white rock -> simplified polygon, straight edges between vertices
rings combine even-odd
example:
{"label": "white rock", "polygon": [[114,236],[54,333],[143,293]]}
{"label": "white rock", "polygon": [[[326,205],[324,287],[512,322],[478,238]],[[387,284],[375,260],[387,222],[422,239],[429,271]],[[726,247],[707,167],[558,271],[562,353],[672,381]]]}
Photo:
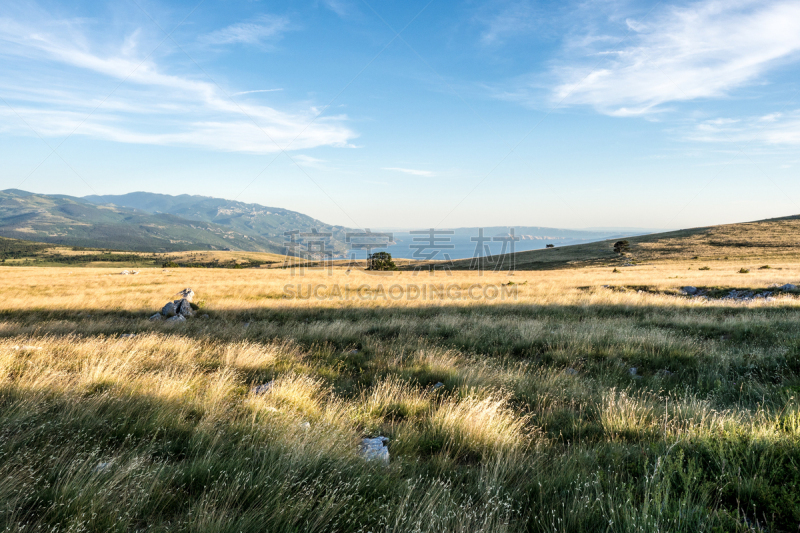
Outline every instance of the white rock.
{"label": "white rock", "polygon": [[122,270],[124,271],[120,272],[120,275],[128,275],[131,273],[127,270]]}
{"label": "white rock", "polygon": [[149,318],[149,320],[153,321],[157,321],[162,319],[163,317],[164,316],[160,313],[156,313]]}
{"label": "white rock", "polygon": [[178,295],[180,295],[182,299],[186,299],[188,302],[192,302],[195,295],[194,291],[190,288],[186,288],[178,293]]}
{"label": "white rock", "polygon": [[131,338],[136,336],[136,334],[123,334],[122,333],[121,338]]}
{"label": "white rock", "polygon": [[682,288],[683,292],[688,295],[692,295],[696,294],[698,290],[696,287],[692,286],[686,286]]}
{"label": "white rock", "polygon": [[176,315],[169,318],[165,321],[169,322],[185,322],[186,318],[182,315]]}
{"label": "white rock", "polygon": [[437,383],[433,385],[430,387],[430,391],[435,391],[445,386],[444,383],[440,382],[437,382]]}
{"label": "white rock", "polygon": [[363,458],[368,461],[378,461],[388,465],[390,460],[388,447],[386,445],[390,439],[380,436],[375,438],[366,438],[362,439],[359,448],[360,453]]}
{"label": "white rock", "polygon": [[797,286],[792,284],[786,284],[778,288],[782,289],[780,290],[787,291],[796,290],[797,288]]}

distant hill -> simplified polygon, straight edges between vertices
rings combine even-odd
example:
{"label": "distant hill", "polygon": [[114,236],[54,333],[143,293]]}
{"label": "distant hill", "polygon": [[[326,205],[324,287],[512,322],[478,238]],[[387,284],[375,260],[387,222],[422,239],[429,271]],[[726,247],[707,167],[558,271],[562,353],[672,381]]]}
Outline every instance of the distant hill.
{"label": "distant hill", "polygon": [[0,236],[11,238],[73,246],[156,252],[202,249],[209,250],[222,250],[229,249],[281,253],[284,249],[278,242],[255,235],[248,235],[225,226],[197,220],[190,220],[166,213],[155,214],[133,209],[111,206],[97,205],[84,199],[60,195],[40,195],[17,190],[0,191]]}
{"label": "distant hill", "polygon": [[480,264],[475,260],[454,261],[453,267],[457,269],[498,269],[539,270],[596,265],[621,265],[651,261],[695,259],[699,261],[705,260],[740,259],[800,259],[800,215],[752,222],[704,227],[644,235],[624,238],[629,242],[629,250],[624,256],[613,251],[616,238],[591,243],[522,252],[480,259]]}
{"label": "distant hill", "polygon": [[143,192],[120,195],[78,197],[36,194],[18,190],[0,191],[0,236],[74,246],[157,252],[189,250],[231,250],[286,253],[284,232],[291,231],[309,232],[313,229],[333,235],[327,248],[340,257],[344,257],[347,228],[329,225],[306,215],[289,210],[208,197],[186,195],[174,196]]}
{"label": "distant hill", "polygon": [[134,192],[122,195],[89,196],[82,198],[95,204],[106,205],[111,204],[121,207],[139,210],[152,214],[171,214],[185,219],[208,222],[228,227],[248,235],[276,239],[281,243],[284,239],[284,232],[296,230],[307,231],[314,227],[321,232],[331,232],[343,235],[347,228],[329,225],[304,214],[284,209],[217,198],[193,195],[181,195],[175,196],[144,192]]}
{"label": "distant hill", "polygon": [[171,195],[143,192],[135,192],[121,195],[86,196],[84,200],[100,205],[110,205],[143,211],[152,214],[167,214],[194,221],[198,221],[220,225],[254,238],[263,238],[282,249],[286,238],[284,232],[295,231],[308,232],[313,229],[323,233],[332,233],[330,248],[337,254],[341,255],[346,251],[345,240],[348,228],[330,225],[306,215],[290,210],[224,199],[194,195]]}

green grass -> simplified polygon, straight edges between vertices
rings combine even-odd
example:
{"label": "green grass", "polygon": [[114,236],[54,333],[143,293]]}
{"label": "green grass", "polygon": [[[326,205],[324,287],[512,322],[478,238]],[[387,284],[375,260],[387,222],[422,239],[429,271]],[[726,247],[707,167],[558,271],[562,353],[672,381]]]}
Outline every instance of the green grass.
{"label": "green grass", "polygon": [[[796,531],[800,518],[800,325],[795,308],[767,308],[519,305],[463,308],[401,309],[323,309],[221,312],[174,329],[127,313],[97,309],[89,319],[66,312],[6,312],[0,317],[7,376],[0,383],[0,522],[7,530],[174,531]],[[363,462],[356,453],[358,437],[389,436],[392,461],[388,467]],[[249,395],[249,386],[276,378],[275,390],[262,398]],[[43,369],[57,366],[59,374],[41,388]],[[42,351],[8,351],[11,345],[41,345]],[[177,393],[153,392],[172,379]],[[119,334],[134,332],[135,339],[119,339]]]}

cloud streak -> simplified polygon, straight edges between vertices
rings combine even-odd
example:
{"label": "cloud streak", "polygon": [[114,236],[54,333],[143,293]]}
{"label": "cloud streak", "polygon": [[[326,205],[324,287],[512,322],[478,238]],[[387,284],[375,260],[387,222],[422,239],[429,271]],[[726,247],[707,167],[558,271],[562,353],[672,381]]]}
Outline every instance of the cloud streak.
{"label": "cloud streak", "polygon": [[628,21],[630,36],[624,43],[617,37],[618,46],[598,48],[597,43],[607,43],[610,38],[583,39],[590,45],[575,43],[568,49],[582,54],[554,67],[552,74],[559,80],[552,94],[553,101],[571,105],[588,105],[605,114],[623,116],[645,115],[662,111],[666,103],[723,97],[735,89],[758,81],[765,72],[784,61],[796,60],[800,51],[800,3],[794,1],[706,0],[683,7],[672,7],[652,15],[653,20]]}
{"label": "cloud streak", "polygon": [[284,17],[269,15],[262,15],[256,19],[251,21],[236,23],[210,33],[200,38],[202,42],[219,45],[230,44],[264,45],[266,41],[279,39],[289,28],[289,20]]}
{"label": "cloud streak", "polygon": [[704,121],[696,125],[689,137],[693,140],[711,142],[737,142],[744,143],[757,142],[778,147],[791,147],[800,146],[800,109],[787,113],[773,113],[763,116],[740,119],[722,118]]}
{"label": "cloud streak", "polygon": [[265,89],[255,90],[243,91],[235,93],[234,93],[230,96],[236,96],[248,94],[261,93],[272,92],[283,91],[283,89],[281,88],[276,88],[272,89]]}
{"label": "cloud streak", "polygon": [[[152,59],[143,60],[135,55],[134,38],[128,38],[116,49],[105,47],[103,54],[94,51],[89,38],[75,21],[61,20],[34,27],[3,17],[0,21],[0,57],[6,65],[9,75],[0,80],[0,86],[7,100],[31,127],[44,136],[65,136],[77,128],[74,134],[117,142],[192,147],[221,151],[256,153],[277,152],[291,145],[292,150],[326,146],[348,146],[357,135],[345,126],[345,116],[322,117],[311,123],[315,115],[313,108],[283,111],[268,106],[234,102],[213,82],[170,74]],[[123,82],[110,98],[103,100],[107,93],[97,91],[97,86],[112,87]],[[16,125],[20,122],[14,113],[6,108],[1,113]],[[99,104],[100,108],[84,123],[80,124]],[[13,76],[14,67],[25,76]]]}

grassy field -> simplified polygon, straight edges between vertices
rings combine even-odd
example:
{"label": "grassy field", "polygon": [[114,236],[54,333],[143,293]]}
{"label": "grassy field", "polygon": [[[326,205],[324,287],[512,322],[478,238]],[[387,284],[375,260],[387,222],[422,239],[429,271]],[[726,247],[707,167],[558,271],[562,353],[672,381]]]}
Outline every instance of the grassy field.
{"label": "grassy field", "polygon": [[455,262],[454,269],[492,269],[541,270],[662,261],[677,261],[692,259],[701,261],[752,260],[788,261],[800,259],[800,216],[789,217],[752,222],[688,229],[626,238],[630,244],[630,251],[623,255],[614,252],[614,244],[618,239],[585,244],[522,252],[511,255],[483,258],[478,261],[468,259]]}
{"label": "grassy field", "polygon": [[[711,270],[698,270],[703,261],[668,261],[613,270],[607,267],[489,274],[469,271],[430,274],[254,269],[142,269],[138,276],[121,276],[113,269],[0,267],[0,521],[5,531],[563,531],[797,531],[800,523],[800,301],[792,293],[753,303],[703,301],[667,294],[682,286],[759,288],[800,281],[800,263],[782,260],[761,271],[762,259],[711,262]],[[177,325],[146,320],[174,294],[188,285],[196,291],[201,315]],[[388,436],[390,464],[364,461],[357,449],[361,437]],[[653,292],[609,290],[604,285],[653,288]],[[250,388],[273,380],[270,392],[255,395]]]}

